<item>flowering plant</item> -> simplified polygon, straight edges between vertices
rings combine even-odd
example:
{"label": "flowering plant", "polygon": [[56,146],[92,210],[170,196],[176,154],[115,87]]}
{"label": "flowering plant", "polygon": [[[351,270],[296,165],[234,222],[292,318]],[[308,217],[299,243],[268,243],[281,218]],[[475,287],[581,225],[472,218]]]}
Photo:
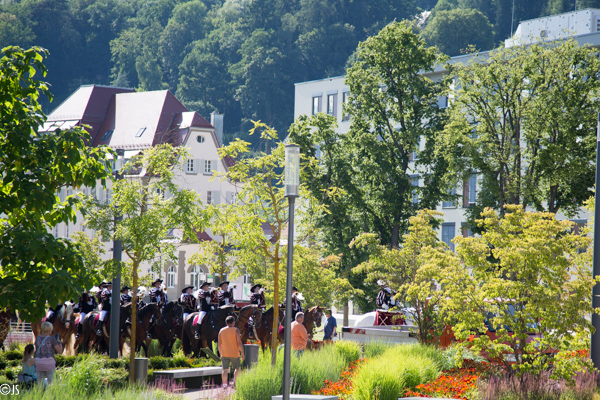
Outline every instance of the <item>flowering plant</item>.
{"label": "flowering plant", "polygon": [[313,395],[319,395],[342,396],[350,394],[352,391],[352,379],[356,373],[359,366],[361,364],[366,360],[364,358],[352,362],[341,374],[341,378],[337,382],[333,382],[329,380],[325,380],[325,386],[321,389],[317,391],[313,391]]}

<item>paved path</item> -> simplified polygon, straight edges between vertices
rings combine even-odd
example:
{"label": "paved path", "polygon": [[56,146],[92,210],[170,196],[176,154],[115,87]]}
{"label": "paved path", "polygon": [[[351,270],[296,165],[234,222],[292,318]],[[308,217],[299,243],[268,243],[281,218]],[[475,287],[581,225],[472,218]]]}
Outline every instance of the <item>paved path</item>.
{"label": "paved path", "polygon": [[218,395],[224,391],[227,393],[233,393],[233,388],[227,388],[223,389],[219,388],[215,388],[213,389],[187,389],[183,395],[186,400],[212,399],[214,399],[220,396]]}

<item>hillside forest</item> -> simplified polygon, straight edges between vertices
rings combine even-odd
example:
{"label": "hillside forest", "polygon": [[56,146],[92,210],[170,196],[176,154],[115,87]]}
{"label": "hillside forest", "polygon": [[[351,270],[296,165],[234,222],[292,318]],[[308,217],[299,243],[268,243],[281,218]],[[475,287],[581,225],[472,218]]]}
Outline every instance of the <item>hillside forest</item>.
{"label": "hillside forest", "polygon": [[[470,46],[478,50],[488,50],[498,46],[517,28],[519,21],[575,10],[575,0],[437,0],[109,0],[3,0],[0,4],[0,47],[15,45],[23,47],[40,46],[49,50],[47,79],[55,96],[53,104],[44,104],[44,111],[49,112],[81,85],[90,84],[132,87],[142,91],[168,89],[190,110],[197,111],[206,118],[214,110],[225,114],[225,142],[237,137],[249,140],[256,149],[261,144],[247,133],[252,120],[260,120],[285,133],[293,119],[294,83],[343,75],[353,59],[358,43],[376,34],[391,21],[409,20],[426,41],[450,56],[458,55]],[[576,9],[600,7],[600,0],[577,0]]]}

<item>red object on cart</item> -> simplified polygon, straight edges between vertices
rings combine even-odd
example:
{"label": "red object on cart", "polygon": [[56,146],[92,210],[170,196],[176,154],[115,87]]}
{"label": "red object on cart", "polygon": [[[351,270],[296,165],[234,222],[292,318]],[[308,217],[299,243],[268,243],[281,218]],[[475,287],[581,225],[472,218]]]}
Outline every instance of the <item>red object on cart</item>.
{"label": "red object on cart", "polygon": [[405,325],[405,315],[401,312],[390,311],[376,310],[376,315],[375,319],[374,326],[391,325]]}

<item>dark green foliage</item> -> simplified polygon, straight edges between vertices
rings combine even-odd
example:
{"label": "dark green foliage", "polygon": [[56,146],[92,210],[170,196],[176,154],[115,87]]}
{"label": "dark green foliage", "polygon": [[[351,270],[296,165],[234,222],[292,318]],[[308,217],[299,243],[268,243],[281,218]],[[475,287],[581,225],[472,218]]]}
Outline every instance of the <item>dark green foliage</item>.
{"label": "dark green foliage", "polygon": [[10,361],[15,360],[19,360],[23,358],[23,354],[21,352],[15,351],[7,351],[3,353],[3,358]]}

